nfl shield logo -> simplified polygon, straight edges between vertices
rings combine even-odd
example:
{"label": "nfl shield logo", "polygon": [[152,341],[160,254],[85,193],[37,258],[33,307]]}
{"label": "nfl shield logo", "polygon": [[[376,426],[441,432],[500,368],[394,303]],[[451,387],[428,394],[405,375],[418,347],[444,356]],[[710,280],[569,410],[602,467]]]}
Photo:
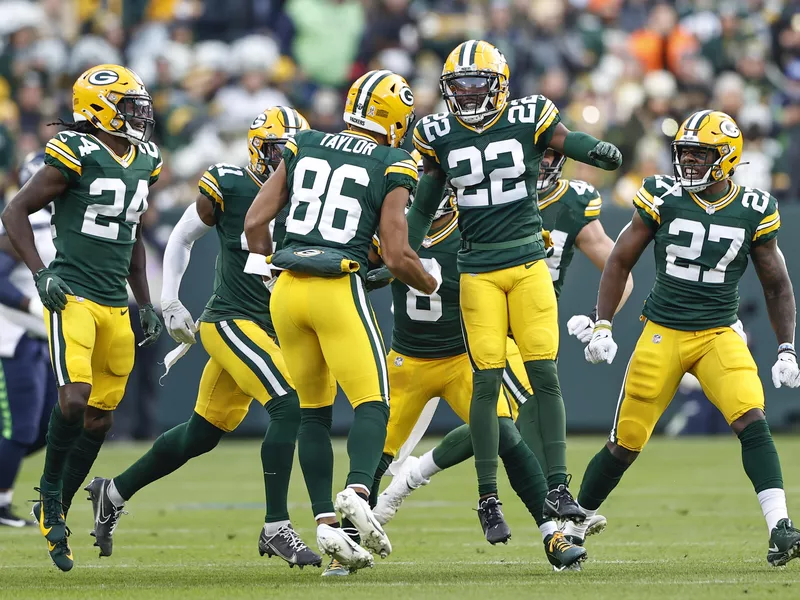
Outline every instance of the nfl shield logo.
{"label": "nfl shield logo", "polygon": [[404,361],[403,357],[399,356],[397,356],[394,360],[394,362],[395,366],[400,367],[402,366]]}
{"label": "nfl shield logo", "polygon": [[652,340],[653,343],[656,344],[660,343],[662,339],[662,336],[659,334],[654,334]]}

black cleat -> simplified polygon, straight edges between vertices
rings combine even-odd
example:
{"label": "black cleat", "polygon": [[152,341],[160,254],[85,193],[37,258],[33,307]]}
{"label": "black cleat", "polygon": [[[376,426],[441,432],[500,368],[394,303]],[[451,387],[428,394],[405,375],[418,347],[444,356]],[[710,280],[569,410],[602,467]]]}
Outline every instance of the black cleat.
{"label": "black cleat", "polygon": [[6,526],[15,528],[32,527],[37,526],[38,522],[30,519],[26,519],[14,513],[10,505],[0,506],[0,526]]}
{"label": "black cleat", "polygon": [[258,543],[259,552],[262,557],[265,553],[268,557],[277,556],[287,562],[292,569],[296,564],[301,569],[305,566],[311,566],[320,567],[322,562],[321,557],[310,549],[290,525],[286,525],[279,528],[274,535],[268,538],[264,529],[262,528]]}
{"label": "black cleat", "polygon": [[786,565],[790,560],[800,557],[800,530],[796,529],[790,519],[784,518],[779,521],[776,526],[771,532],[770,539],[770,545],[767,558],[769,564],[777,567]]}
{"label": "black cleat", "polygon": [[571,521],[576,524],[583,524],[586,519],[586,514],[575,500],[570,492],[568,487],[569,478],[567,484],[561,484],[549,491],[545,498],[543,506],[543,516],[547,519],[554,519],[560,521]]}
{"label": "black cleat", "polygon": [[500,543],[507,543],[511,536],[511,532],[509,527],[505,521],[501,508],[502,505],[496,497],[492,496],[479,502],[479,507],[477,511],[480,523],[487,541],[493,545]]}
{"label": "black cleat", "polygon": [[120,517],[124,512],[122,507],[116,507],[108,495],[108,486],[112,480],[96,477],[84,488],[90,495],[88,499],[92,502],[94,517],[94,531],[90,534],[95,537],[95,546],[100,548],[100,557],[107,557],[112,555],[113,547],[113,534],[116,528]]}
{"label": "black cleat", "polygon": [[573,570],[580,570],[580,563],[587,559],[587,551],[581,545],[571,541],[561,531],[558,531],[546,537],[544,541],[545,552],[548,559],[552,566],[554,571]]}

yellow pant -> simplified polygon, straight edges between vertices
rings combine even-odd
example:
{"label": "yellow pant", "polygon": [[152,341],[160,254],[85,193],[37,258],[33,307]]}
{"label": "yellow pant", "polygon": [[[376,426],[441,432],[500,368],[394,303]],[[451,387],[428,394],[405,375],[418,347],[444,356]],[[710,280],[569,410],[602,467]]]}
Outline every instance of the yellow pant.
{"label": "yellow pant", "polygon": [[506,337],[510,328],[519,347],[523,361],[550,359],[555,359],[558,353],[559,335],[557,307],[551,276],[544,260],[491,272],[474,274],[462,273],[460,277],[460,304],[468,351],[476,368],[480,370],[505,367],[506,362]]}
{"label": "yellow pant", "polygon": [[110,307],[101,305],[87,299],[69,295],[67,299],[67,305],[60,313],[48,312],[46,318],[52,366],[59,387],[72,383],[86,383],[92,386],[88,405],[107,412],[116,409],[124,394],[128,378],[134,364],[135,348],[128,307]]}
{"label": "yellow pant", "polygon": [[649,439],[657,422],[671,401],[684,374],[688,372],[696,376],[709,400],[719,409],[729,424],[751,409],[764,409],[764,396],[756,365],[744,341],[729,326],[699,331],[678,331],[648,321],[645,326],[628,365],[622,393],[610,439],[622,447],[634,451],[641,451]]}
{"label": "yellow pant", "polygon": [[317,408],[333,405],[337,381],[353,407],[372,401],[389,402],[389,385],[383,341],[362,281],[356,273],[334,278],[325,278],[285,271],[278,278],[270,302],[273,321],[289,372],[295,384],[302,408]]}
{"label": "yellow pant", "polygon": [[214,323],[201,322],[199,329],[202,343],[210,357],[202,374],[194,411],[220,430],[230,432],[237,428],[246,415],[253,398],[264,406],[272,398],[293,392],[292,384],[280,349],[263,329],[251,321],[238,319]]}
{"label": "yellow pant", "polygon": [[[384,449],[384,453],[396,456],[400,448],[407,440],[418,420],[425,406],[431,398],[440,397],[446,401],[459,418],[468,424],[472,392],[472,369],[467,354],[435,359],[424,359],[405,356],[393,350],[387,355],[391,396],[391,408]],[[525,401],[523,390],[530,393],[530,386],[519,351],[513,341],[508,339],[508,363],[504,377],[504,386],[498,399],[498,417],[517,417],[517,404]]]}

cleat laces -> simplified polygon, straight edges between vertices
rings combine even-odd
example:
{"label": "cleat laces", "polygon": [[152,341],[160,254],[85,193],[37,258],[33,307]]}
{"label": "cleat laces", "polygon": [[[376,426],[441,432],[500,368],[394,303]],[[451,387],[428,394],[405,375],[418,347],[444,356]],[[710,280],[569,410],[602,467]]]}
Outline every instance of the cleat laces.
{"label": "cleat laces", "polygon": [[564,552],[573,546],[565,539],[564,534],[560,531],[556,531],[552,536],[548,543],[548,549],[551,554],[556,550],[560,552]]}
{"label": "cleat laces", "polygon": [[480,510],[484,511],[484,514],[487,526],[490,529],[503,523],[503,516],[500,508],[503,504],[498,501],[494,502],[495,503],[484,502]]}
{"label": "cleat laces", "polygon": [[307,545],[302,540],[295,530],[288,526],[283,526],[278,530],[277,535],[281,536],[285,540],[286,540],[290,548],[297,553],[308,549]]}

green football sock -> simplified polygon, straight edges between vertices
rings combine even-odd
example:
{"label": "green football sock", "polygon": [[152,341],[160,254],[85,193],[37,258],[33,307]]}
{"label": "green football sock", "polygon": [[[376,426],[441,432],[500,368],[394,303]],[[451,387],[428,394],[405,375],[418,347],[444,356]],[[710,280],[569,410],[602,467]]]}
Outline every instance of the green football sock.
{"label": "green football sock", "polygon": [[198,414],[194,412],[188,421],[177,426],[158,437],[151,448],[144,455],[121,474],[113,478],[116,489],[125,500],[129,500],[136,492],[153,482],[175,471],[191,459],[208,452],[218,445],[225,432],[211,424]]}
{"label": "green football sock", "polygon": [[759,493],[767,489],[778,488],[783,489],[782,472],[778,453],[775,447],[767,421],[762,419],[747,425],[738,435],[742,449],[742,460],[745,471],[755,488],[755,492]]}
{"label": "green football sock", "polygon": [[467,460],[474,455],[471,435],[469,425],[465,424],[451,430],[433,450],[433,459],[436,466],[443,470],[451,467]]}
{"label": "green football sock", "polygon": [[470,409],[470,432],[472,440],[478,483],[478,492],[481,497],[497,493],[497,484],[496,477],[498,462],[499,428],[497,414],[497,403],[502,377],[503,369],[474,370],[473,377],[473,391]]}
{"label": "green football sock", "polygon": [[588,510],[597,510],[620,481],[629,464],[613,456],[607,446],[604,447],[594,456],[587,466],[581,485],[578,500],[581,507]]}
{"label": "green football sock", "polygon": [[517,426],[520,432],[525,432],[522,436],[526,444],[533,452],[543,472],[548,474],[548,467],[547,458],[544,448],[541,431],[539,415],[539,406],[535,395],[524,392],[526,399],[525,403],[519,405],[519,414],[517,420]]}
{"label": "green football sock", "polygon": [[83,429],[69,452],[62,476],[62,502],[64,506],[65,514],[68,510],[75,495],[83,484],[91,468],[95,461],[106,436],[105,432],[98,435]]}
{"label": "green football sock", "polygon": [[535,520],[538,526],[545,521],[542,508],[548,490],[544,475],[535,455],[528,447],[522,439],[512,419],[502,417],[499,421],[500,431],[500,455],[512,487]]}
{"label": "green football sock", "polygon": [[265,406],[271,418],[261,448],[261,458],[264,476],[266,499],[266,510],[265,523],[289,520],[288,504],[288,491],[300,421],[300,408],[296,391],[289,394],[271,399]]}
{"label": "green football sock", "polygon": [[[539,444],[547,466],[547,483],[551,489],[567,482],[566,449],[566,419],[564,403],[562,398],[555,360],[536,360],[524,362],[531,386],[534,390],[537,414],[533,414],[532,406],[519,424],[522,437],[531,448],[536,448]],[[529,404],[527,401],[520,412]]]}
{"label": "green football sock", "polygon": [[64,466],[67,460],[69,452],[82,429],[83,415],[74,421],[67,421],[64,417],[59,404],[56,404],[51,413],[46,438],[47,442],[43,474],[40,481],[41,488],[46,491],[61,489]]}
{"label": "green football sock", "polygon": [[370,507],[373,508],[377,505],[377,499],[380,492],[380,486],[382,478],[391,464],[394,458],[391,454],[383,453],[375,473],[373,484],[370,493]]}
{"label": "green football sock", "polygon": [[318,408],[301,408],[301,420],[298,435],[298,457],[312,505],[312,510],[315,517],[321,514],[335,514],[332,498],[332,489],[333,467],[334,460],[330,434],[332,422],[332,406]]}
{"label": "green football sock", "polygon": [[350,460],[350,469],[347,479],[346,485],[362,485],[369,491],[373,485],[376,471],[381,458],[386,436],[386,430],[389,414],[389,405],[382,401],[374,401],[361,404],[354,409],[354,419],[348,435],[347,446],[348,455]]}

